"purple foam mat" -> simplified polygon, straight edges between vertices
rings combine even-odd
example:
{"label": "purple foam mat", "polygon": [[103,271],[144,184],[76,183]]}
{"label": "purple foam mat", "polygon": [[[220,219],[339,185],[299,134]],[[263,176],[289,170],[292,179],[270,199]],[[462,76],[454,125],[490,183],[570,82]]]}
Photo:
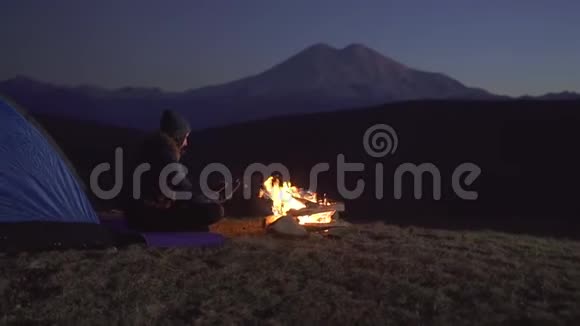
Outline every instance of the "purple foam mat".
{"label": "purple foam mat", "polygon": [[105,219],[100,221],[102,225],[115,232],[122,233],[138,233],[144,238],[147,245],[151,247],[170,248],[184,248],[207,247],[213,247],[223,245],[225,242],[225,237],[219,234],[207,232],[137,232],[130,229],[124,219]]}

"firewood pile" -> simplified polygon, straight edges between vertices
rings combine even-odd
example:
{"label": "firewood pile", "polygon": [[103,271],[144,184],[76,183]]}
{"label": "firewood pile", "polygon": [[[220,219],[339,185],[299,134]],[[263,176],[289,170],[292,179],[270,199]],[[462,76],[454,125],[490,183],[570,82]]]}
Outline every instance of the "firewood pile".
{"label": "firewood pile", "polygon": [[340,213],[345,211],[345,207],[344,203],[332,201],[326,199],[318,200],[318,195],[293,186],[288,182],[282,182],[273,178],[269,178],[264,184],[261,194],[261,198],[268,200],[272,203],[272,215],[267,216],[264,220],[263,226],[269,232],[279,235],[297,237],[306,237],[313,233],[326,234],[338,234],[337,229],[342,229],[348,227],[349,223],[339,218]]}

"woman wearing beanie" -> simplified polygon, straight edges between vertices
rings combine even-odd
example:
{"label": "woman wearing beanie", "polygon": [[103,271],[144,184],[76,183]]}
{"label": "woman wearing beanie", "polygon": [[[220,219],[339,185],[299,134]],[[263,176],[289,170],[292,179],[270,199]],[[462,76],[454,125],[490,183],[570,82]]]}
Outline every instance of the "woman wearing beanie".
{"label": "woman wearing beanie", "polygon": [[[137,155],[137,159],[133,167],[133,172],[125,175],[132,180],[126,180],[125,185],[129,185],[130,190],[127,195],[126,210],[127,219],[131,228],[144,231],[207,231],[209,226],[223,217],[224,213],[221,204],[199,196],[194,196],[190,199],[176,198],[170,193],[193,193],[192,183],[186,177],[185,168],[181,163],[181,157],[183,150],[188,144],[188,137],[191,130],[188,121],[175,111],[165,110],[162,114],[159,131],[152,135],[145,141]],[[140,184],[134,182],[133,178],[135,169],[142,164],[149,164],[150,168],[141,174]],[[168,175],[164,180],[160,180],[163,170],[169,167],[174,173]],[[171,182],[177,174],[181,174],[182,179],[175,184]],[[136,193],[134,187],[138,187],[137,192],[139,196],[135,197]]]}

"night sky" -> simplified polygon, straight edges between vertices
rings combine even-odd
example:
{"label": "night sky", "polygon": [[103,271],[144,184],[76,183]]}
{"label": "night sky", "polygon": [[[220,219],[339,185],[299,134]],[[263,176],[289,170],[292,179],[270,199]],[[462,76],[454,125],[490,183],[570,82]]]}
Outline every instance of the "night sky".
{"label": "night sky", "polygon": [[125,86],[159,87],[169,90],[183,90],[232,80],[261,72],[312,44],[322,42],[341,48],[351,43],[362,43],[398,61],[415,68],[445,73],[469,85],[508,95],[539,94],[551,91],[580,91],[580,1],[538,1],[534,0],[508,1],[340,1],[336,0],[316,1],[196,1],[192,0],[168,1],[84,1],[0,0],[0,80],[22,75],[66,85],[90,84],[113,88]]}

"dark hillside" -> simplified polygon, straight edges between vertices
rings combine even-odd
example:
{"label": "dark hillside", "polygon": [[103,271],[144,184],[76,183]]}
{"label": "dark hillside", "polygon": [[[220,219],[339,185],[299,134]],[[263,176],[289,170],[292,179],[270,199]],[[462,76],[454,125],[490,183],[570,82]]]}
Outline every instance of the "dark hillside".
{"label": "dark hillside", "polygon": [[[276,118],[198,132],[191,135],[191,146],[186,156],[194,179],[204,165],[217,161],[228,166],[235,176],[241,177],[245,168],[252,163],[282,163],[290,169],[292,181],[302,187],[308,187],[310,167],[319,162],[328,162],[331,170],[320,175],[318,191],[338,199],[342,197],[337,188],[336,156],[343,153],[346,161],[364,163],[365,171],[346,173],[346,184],[351,191],[359,178],[366,182],[363,194],[358,199],[346,200],[348,216],[352,219],[386,219],[391,222],[410,223],[446,227],[495,228],[571,234],[579,234],[577,196],[580,183],[580,159],[576,151],[580,136],[580,101],[500,101],[496,102],[456,101],[420,101],[391,104],[367,109]],[[104,127],[41,117],[47,128],[79,168],[82,176],[88,181],[89,168],[103,161],[113,161],[115,146],[136,142],[143,134],[137,131]],[[418,200],[413,197],[413,178],[409,173],[402,178],[402,199],[394,199],[394,170],[403,163],[433,163],[441,175],[441,200],[433,200],[433,183],[430,174],[424,174],[423,197]],[[373,158],[364,151],[363,136],[367,128],[380,123],[388,124],[396,130],[399,142],[395,153],[382,158]],[[479,198],[474,201],[463,200],[456,195],[451,185],[452,173],[463,162],[476,163],[483,171],[472,185],[464,189],[478,191]],[[378,162],[384,164],[383,199],[375,199],[375,167]],[[235,200],[230,213],[236,213]]]}

